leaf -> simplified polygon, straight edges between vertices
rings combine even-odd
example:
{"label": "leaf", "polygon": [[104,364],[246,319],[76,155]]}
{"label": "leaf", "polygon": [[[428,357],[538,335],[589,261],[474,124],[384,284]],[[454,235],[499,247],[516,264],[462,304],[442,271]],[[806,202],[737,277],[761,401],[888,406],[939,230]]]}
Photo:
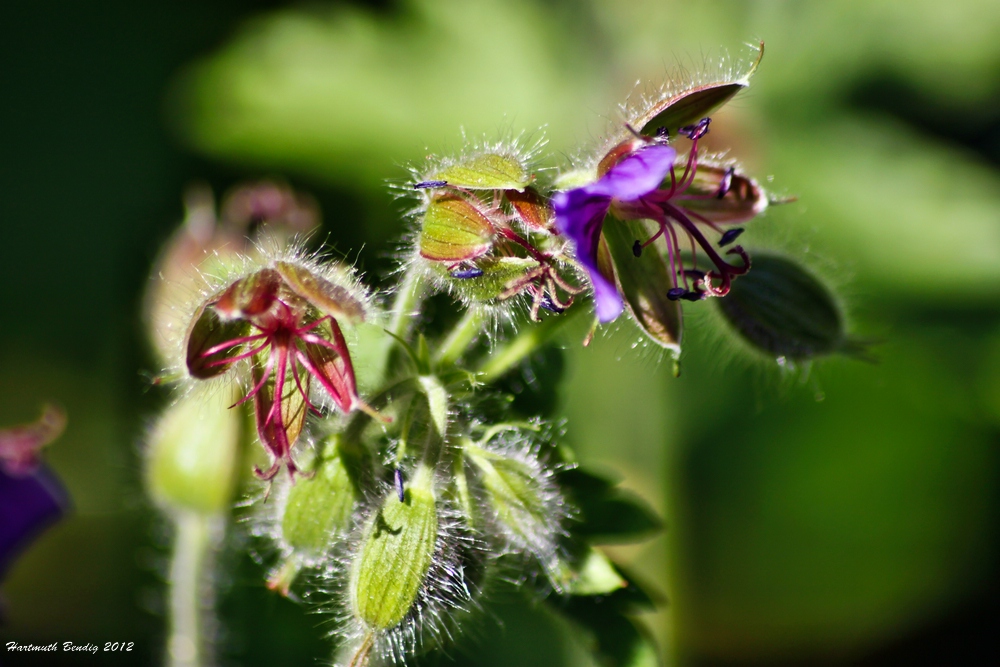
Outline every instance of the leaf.
{"label": "leaf", "polygon": [[571,528],[571,534],[592,543],[616,543],[641,541],[663,528],[662,522],[645,502],[635,494],[615,488],[613,484],[593,474],[574,469],[559,472],[559,483],[580,512]]}

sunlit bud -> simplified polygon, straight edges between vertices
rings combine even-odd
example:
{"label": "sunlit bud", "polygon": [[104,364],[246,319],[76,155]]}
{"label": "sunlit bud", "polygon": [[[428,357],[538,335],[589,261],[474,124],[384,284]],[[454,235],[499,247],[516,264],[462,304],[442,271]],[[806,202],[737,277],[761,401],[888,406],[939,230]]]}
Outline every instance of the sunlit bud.
{"label": "sunlit bud", "polygon": [[314,475],[299,481],[289,489],[281,516],[280,527],[282,545],[291,552],[292,557],[307,565],[315,563],[326,554],[334,538],[347,532],[351,526],[351,519],[358,495],[353,477],[341,452],[340,445],[341,435],[335,434],[326,440],[313,467]]}
{"label": "sunlit bud", "polygon": [[636,254],[638,242],[633,239],[649,237],[649,233],[644,224],[639,220],[623,221],[616,220],[604,226],[604,236],[613,261],[622,295],[629,313],[640,328],[655,342],[668,350],[675,356],[679,355],[682,338],[681,306],[676,299],[681,297],[675,291],[685,292],[684,288],[674,288],[668,263],[655,248]]}
{"label": "sunlit bud", "polygon": [[644,135],[664,134],[671,136],[677,133],[682,127],[695,125],[702,119],[709,116],[749,85],[749,81],[763,57],[764,45],[761,41],[756,58],[747,71],[734,75],[722,74],[717,77],[709,76],[699,81],[686,85],[669,87],[660,95],[646,103],[641,110],[631,121],[631,125]]}
{"label": "sunlit bud", "polygon": [[350,587],[350,604],[353,615],[372,631],[385,631],[399,625],[409,613],[426,581],[436,549],[439,526],[433,471],[421,463],[406,486],[404,501],[400,502],[394,489],[388,492],[365,525],[359,550],[351,566]]}
{"label": "sunlit bud", "polygon": [[428,176],[427,181],[443,182],[450,186],[466,189],[514,190],[522,190],[532,181],[531,176],[521,159],[514,154],[498,152],[484,152],[459,159]]}
{"label": "sunlit bud", "polygon": [[734,284],[728,296],[716,301],[723,316],[742,338],[753,347],[779,359],[803,360],[838,352],[863,355],[864,345],[850,338],[846,332],[843,316],[834,294],[818,279],[792,260],[777,255],[755,256],[753,270]]}
{"label": "sunlit bud", "polygon": [[423,216],[419,238],[419,250],[422,257],[434,261],[454,263],[473,259],[482,256],[490,250],[494,233],[494,228],[488,217],[475,205],[468,200],[457,196],[444,196],[431,200]]}
{"label": "sunlit bud", "polygon": [[[755,181],[739,173],[733,165],[723,166],[706,159],[700,159],[691,184],[684,192],[676,196],[675,200],[694,217],[720,225],[739,224],[747,222],[761,214],[767,207],[769,202],[767,194]],[[731,236],[724,244],[721,240],[719,245],[725,245],[736,238]],[[683,164],[688,157],[684,155],[678,166]]]}
{"label": "sunlit bud", "polygon": [[152,429],[148,444],[145,469],[148,489],[153,498],[163,507],[174,510],[182,509],[208,515],[228,511],[233,499],[242,428],[241,412],[227,409],[238,398],[234,387],[196,385],[192,390],[164,410]]}
{"label": "sunlit bud", "polygon": [[561,585],[557,577],[553,576],[559,560],[557,541],[563,530],[561,523],[567,512],[565,503],[549,471],[538,459],[535,453],[523,447],[511,447],[506,450],[489,448],[467,441],[462,450],[477,472],[484,492],[484,497],[496,529],[502,534],[506,549],[514,553],[528,553],[534,556],[556,586]]}

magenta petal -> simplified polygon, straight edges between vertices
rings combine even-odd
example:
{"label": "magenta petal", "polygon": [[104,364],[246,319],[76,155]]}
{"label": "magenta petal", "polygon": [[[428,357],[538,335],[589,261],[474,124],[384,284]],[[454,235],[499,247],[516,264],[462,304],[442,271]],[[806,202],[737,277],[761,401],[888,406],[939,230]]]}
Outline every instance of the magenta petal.
{"label": "magenta petal", "polygon": [[677,155],[674,149],[666,145],[654,144],[643,148],[616,163],[600,180],[583,188],[591,194],[608,196],[623,201],[635,200],[657,189],[664,181],[675,161]]}

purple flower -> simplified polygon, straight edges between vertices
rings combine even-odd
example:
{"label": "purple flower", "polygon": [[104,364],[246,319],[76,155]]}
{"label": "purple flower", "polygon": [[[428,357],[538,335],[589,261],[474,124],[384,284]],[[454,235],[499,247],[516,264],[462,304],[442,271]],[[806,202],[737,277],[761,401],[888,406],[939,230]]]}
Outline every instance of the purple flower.
{"label": "purple flower", "polygon": [[56,439],[63,431],[66,419],[63,411],[48,405],[38,421],[0,431],[0,577],[4,574],[14,558],[32,538],[60,517],[69,505],[68,496],[55,476],[46,468],[39,464],[38,453],[41,448]]}
{"label": "purple flower", "polygon": [[614,200],[625,202],[637,201],[659,188],[675,163],[677,152],[672,148],[662,144],[653,144],[644,147],[621,160],[613,166],[596,182],[576,189],[557,193],[552,200],[555,213],[557,230],[574,244],[577,259],[588,271],[595,293],[595,304],[598,318],[602,323],[614,320],[623,311],[623,300],[616,287],[598,268],[598,251],[604,220]]}

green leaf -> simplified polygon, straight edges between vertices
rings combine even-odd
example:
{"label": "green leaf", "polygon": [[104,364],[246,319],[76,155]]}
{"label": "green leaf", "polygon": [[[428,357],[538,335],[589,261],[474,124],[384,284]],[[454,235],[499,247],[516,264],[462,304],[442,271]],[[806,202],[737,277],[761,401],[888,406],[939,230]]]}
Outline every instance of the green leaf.
{"label": "green leaf", "polygon": [[463,159],[429,176],[426,180],[435,181],[445,181],[450,185],[467,189],[522,190],[532,181],[531,177],[524,165],[516,156],[500,153],[480,153]]}
{"label": "green leaf", "polygon": [[620,575],[610,560],[602,553],[590,546],[575,569],[574,575],[567,583],[566,590],[569,594],[580,596],[605,595],[628,586],[628,582]]}
{"label": "green leaf", "polygon": [[559,472],[560,486],[565,490],[570,500],[579,510],[576,523],[571,528],[572,535],[594,543],[617,543],[642,541],[663,528],[662,522],[645,502],[635,494],[616,488],[610,482],[592,474],[575,469]]}

